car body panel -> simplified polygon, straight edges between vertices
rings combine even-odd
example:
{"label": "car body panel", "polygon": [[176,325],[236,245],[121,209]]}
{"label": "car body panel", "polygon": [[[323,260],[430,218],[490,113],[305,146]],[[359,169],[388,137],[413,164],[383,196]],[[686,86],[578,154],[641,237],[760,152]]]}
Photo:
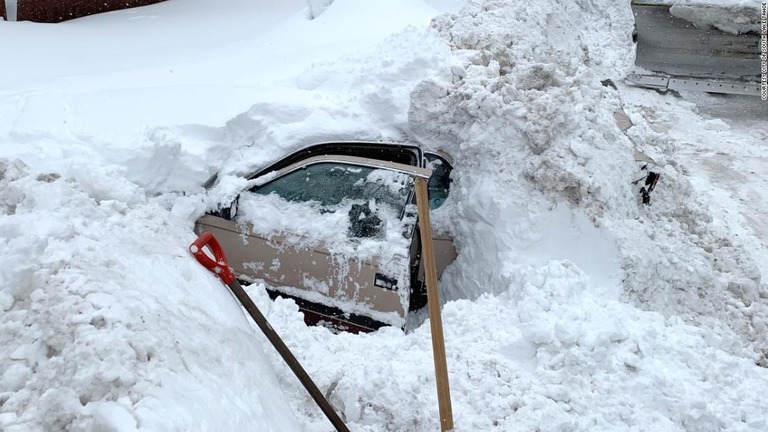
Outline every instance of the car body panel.
{"label": "car body panel", "polygon": [[[239,277],[246,279],[261,279],[272,287],[288,295],[361,315],[370,316],[386,324],[398,326],[403,325],[410,296],[407,289],[399,290],[384,289],[373,285],[376,277],[381,271],[375,262],[353,258],[341,263],[322,247],[299,249],[285,246],[285,239],[278,236],[268,239],[252,234],[251,227],[215,216],[207,215],[197,221],[198,232],[211,231],[227,250],[228,262]],[[404,256],[402,266],[407,266],[407,260]]]}

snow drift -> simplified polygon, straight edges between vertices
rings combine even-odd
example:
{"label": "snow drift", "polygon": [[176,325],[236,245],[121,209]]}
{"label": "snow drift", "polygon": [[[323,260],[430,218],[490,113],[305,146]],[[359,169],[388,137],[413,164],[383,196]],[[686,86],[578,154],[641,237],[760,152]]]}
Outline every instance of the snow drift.
{"label": "snow drift", "polygon": [[[622,297],[643,308],[690,319],[694,324],[720,318],[748,340],[762,340],[765,334],[750,324],[754,315],[748,306],[760,300],[761,273],[741,245],[712,233],[712,220],[675,161],[664,156],[663,139],[647,131],[636,133],[644,121],[626,137],[615,124],[612,113],[623,108],[617,92],[600,84],[601,79],[614,77],[622,55],[631,49],[624,29],[631,28],[631,18],[619,4],[599,9],[570,3],[535,7],[495,2],[468,5],[459,16],[442,15],[432,23],[465,61],[464,67],[454,67],[452,81],[427,80],[414,89],[409,117],[414,131],[433,146],[441,146],[471,169],[458,170],[458,202],[466,204],[454,210],[452,226],[463,248],[457,280],[448,283],[471,298],[483,292],[499,292],[509,287],[508,275],[534,258],[534,245],[557,233],[545,222],[554,217],[553,209],[565,205],[574,215],[568,223],[585,234],[592,229],[576,222],[576,214],[589,218],[615,246],[616,252],[608,253],[593,241],[580,242],[581,248],[566,258],[601,255],[602,271],[622,280]],[[639,171],[632,158],[635,145],[656,158],[661,165],[664,180],[652,207],[643,206],[631,182]],[[609,30],[602,39],[588,34],[595,25]],[[506,271],[501,271],[493,256],[505,256]],[[765,306],[755,305],[761,317],[765,317]],[[557,256],[547,255],[540,258],[547,261]],[[610,267],[614,260],[620,271]],[[605,56],[613,48],[617,54]]]}

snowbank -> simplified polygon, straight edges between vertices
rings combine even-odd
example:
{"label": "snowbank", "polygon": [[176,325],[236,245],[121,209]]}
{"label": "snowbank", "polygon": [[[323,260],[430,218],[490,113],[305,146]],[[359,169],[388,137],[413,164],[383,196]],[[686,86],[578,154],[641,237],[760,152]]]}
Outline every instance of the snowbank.
{"label": "snowbank", "polygon": [[[609,45],[622,40],[623,30],[618,26],[604,38],[597,38],[590,31],[600,20],[631,23],[629,12],[619,6],[594,9],[570,3],[535,7],[493,2],[468,5],[459,15],[438,17],[433,24],[465,61],[464,67],[453,67],[453,81],[426,80],[413,91],[410,123],[421,139],[436,147],[442,147],[465,165],[457,170],[457,204],[451,225],[463,252],[454,270],[457,280],[449,280],[448,287],[472,299],[483,292],[501,292],[509,287],[508,274],[536,259],[534,246],[550,229],[545,222],[555,207],[568,206],[575,215],[585,215],[615,243],[617,268],[608,267],[612,260],[603,260],[605,274],[620,273],[623,287],[622,297],[641,307],[671,315],[682,315],[699,324],[716,316],[753,341],[764,333],[751,331],[750,316],[743,309],[759,299],[761,275],[754,262],[738,244],[712,233],[711,218],[678,168],[658,151],[659,137],[638,126],[633,142],[616,127],[611,113],[622,108],[616,92],[600,84],[600,70],[609,73],[626,60],[617,48],[612,55],[595,58],[593,53],[609,53]],[[638,171],[631,155],[635,144],[658,159],[664,180],[652,207],[642,206],[631,182]],[[592,244],[584,244],[576,255],[590,255]],[[504,255],[504,269],[491,258]],[[564,37],[551,37],[553,31],[571,32]],[[556,254],[537,257],[540,262],[555,258]]]}
{"label": "snowbank", "polygon": [[272,371],[241,314],[232,314],[237,305],[220,283],[200,269],[184,248],[193,239],[187,222],[174,218],[158,201],[148,200],[137,186],[127,181],[115,167],[91,171],[73,170],[67,173],[32,171],[20,160],[0,161],[1,247],[5,252],[0,258],[1,302],[0,335],[0,396],[3,431],[56,430],[170,430],[198,430],[237,429],[246,424],[263,429],[298,430],[297,422],[288,408]]}

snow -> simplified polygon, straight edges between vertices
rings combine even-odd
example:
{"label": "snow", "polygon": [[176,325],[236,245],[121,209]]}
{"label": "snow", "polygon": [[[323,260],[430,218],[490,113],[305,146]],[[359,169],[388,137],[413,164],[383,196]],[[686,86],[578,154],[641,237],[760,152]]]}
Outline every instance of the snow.
{"label": "snow", "polygon": [[712,27],[725,32],[735,34],[741,34],[749,32],[760,33],[760,20],[761,0],[644,0],[642,5],[661,5],[668,6],[671,15],[678,18],[689,21],[699,28],[707,28]]}
{"label": "snow", "polygon": [[697,27],[703,28],[712,27],[728,33],[741,34],[751,32],[758,34],[761,28],[760,15],[760,4],[756,1],[741,1],[729,6],[725,11],[713,4],[691,2],[673,5],[670,9],[670,13],[674,16],[691,22]]}
{"label": "snow", "polygon": [[[685,93],[679,98],[621,84],[632,65],[632,15],[629,5],[605,0],[534,3],[382,0],[289,2],[177,0],[50,25],[0,21],[0,50],[8,67],[0,68],[0,411],[2,431],[263,430],[327,431],[332,427],[256,326],[250,324],[227,289],[189,255],[193,222],[209,208],[230,201],[249,184],[245,177],[294,149],[328,139],[419,140],[427,149],[447,151],[456,163],[450,197],[432,216],[434,226],[453,235],[459,256],[440,281],[445,342],[456,431],[568,430],[761,431],[768,429],[768,323],[766,153],[768,105],[751,98]],[[407,333],[391,327],[364,335],[334,334],[322,327],[306,327],[293,300],[270,300],[260,282],[247,291],[353,431],[435,430],[439,428],[429,324]],[[636,178],[635,147],[655,159],[663,176],[648,206],[643,206],[631,181]],[[261,220],[265,231],[301,221],[276,215]],[[613,112],[623,109],[635,124],[624,133],[614,123]],[[200,184],[217,171],[220,181],[207,195]],[[599,84],[608,77],[617,83],[618,91]]]}

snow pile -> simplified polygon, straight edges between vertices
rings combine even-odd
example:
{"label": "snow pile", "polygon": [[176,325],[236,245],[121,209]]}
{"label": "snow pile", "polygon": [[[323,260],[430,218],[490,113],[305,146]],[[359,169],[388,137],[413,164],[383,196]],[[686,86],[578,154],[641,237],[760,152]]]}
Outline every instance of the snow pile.
{"label": "snow pile", "polygon": [[[621,63],[620,50],[611,57],[596,59],[590,53],[609,52],[609,44],[621,40],[622,30],[600,39],[592,30],[600,21],[631,22],[629,11],[619,6],[592,8],[571,3],[533,7],[496,2],[469,5],[460,15],[438,17],[433,24],[465,61],[464,68],[453,67],[454,81],[428,80],[415,88],[410,113],[411,124],[422,140],[446,150],[465,165],[457,169],[456,205],[451,225],[463,252],[454,273],[457,279],[447,282],[457,296],[475,297],[481,293],[506,291],[517,268],[532,261],[553,259],[558,256],[537,256],[534,247],[551,233],[546,223],[557,206],[569,206],[574,214],[585,214],[616,243],[624,297],[642,307],[671,315],[682,315],[696,323],[722,318],[750,340],[763,340],[766,331],[753,330],[746,307],[759,300],[761,274],[751,259],[738,244],[712,233],[711,218],[674,162],[662,156],[663,139],[638,126],[634,141],[659,161],[664,181],[650,208],[640,204],[637,192],[630,184],[639,171],[632,158],[633,144],[615,125],[612,113],[622,107],[615,92],[601,85],[597,72]],[[501,269],[490,257],[509,256]],[[590,244],[583,244],[580,254],[591,254]],[[556,32],[570,32],[560,37],[551,37]]]}
{"label": "snow pile", "polygon": [[[468,430],[629,430],[640,427],[656,430],[762,430],[768,425],[760,389],[768,383],[766,371],[755,366],[759,356],[741,346],[750,339],[764,343],[766,328],[762,303],[755,296],[760,276],[740,245],[714,234],[710,214],[683,174],[684,168],[669,158],[670,138],[654,133],[641,115],[631,137],[661,163],[665,179],[650,208],[641,205],[635,188],[630,186],[638,167],[632,160],[633,143],[618,131],[611,113],[622,106],[615,92],[600,85],[599,80],[628,67],[631,58],[626,29],[632,26],[628,9],[606,4],[583,13],[575,4],[539,6],[488,2],[470,7],[458,15],[437,17],[434,25],[464,61],[463,67],[450,62],[452,77],[437,76],[415,87],[409,112],[410,132],[429,147],[448,151],[457,162],[450,200],[434,213],[434,223],[450,227],[461,255],[441,280],[441,290],[452,300],[443,309],[454,410],[457,427]],[[418,430],[437,427],[437,422],[419,411],[436,403],[433,392],[420,389],[433,379],[417,365],[429,365],[427,325],[405,336],[390,328],[365,336],[328,338],[327,329],[307,329],[290,313],[296,306],[278,301],[271,317],[316,358],[345,359],[317,373],[333,388],[331,399],[353,426],[367,430]],[[630,23],[608,35],[594,33],[595,22]],[[373,364],[360,358],[357,353],[375,351],[382,360]],[[554,30],[573,32],[568,37],[548,38]],[[619,302],[622,295],[649,312]],[[721,318],[732,327],[721,329]],[[590,53],[609,53],[593,59]]]}
{"label": "snow pile", "polygon": [[[513,283],[519,288],[495,296],[483,295],[474,301],[460,300],[447,303],[442,310],[454,417],[457,430],[519,431],[542,430],[614,431],[635,429],[708,431],[725,430],[762,430],[767,427],[766,404],[761,391],[768,383],[768,374],[750,360],[729,355],[719,345],[725,343],[710,332],[652,312],[643,312],[627,304],[604,299],[588,276],[567,260],[521,269]],[[310,371],[322,388],[329,388],[329,401],[338,407],[353,431],[438,430],[429,326],[427,324],[406,335],[390,327],[369,335],[331,334],[324,328],[305,328],[292,301],[278,300],[272,305],[268,319],[311,359],[336,359]],[[294,403],[310,430],[323,431],[324,421],[304,396]],[[259,285],[249,291],[264,307],[269,304]],[[281,376],[290,384],[291,373],[283,366]]]}
{"label": "snow pile", "polygon": [[[34,173],[20,160],[0,160],[0,247],[7,252],[0,256],[0,406],[0,428],[5,431],[56,430],[96,430],[131,431],[139,427],[157,430],[181,430],[217,428],[234,429],[241,423],[243,410],[265,410],[249,420],[256,428],[297,429],[297,423],[284,402],[272,372],[240,315],[231,313],[235,305],[225,289],[190,259],[184,245],[193,238],[188,225],[180,221],[113,170]],[[217,341],[217,350],[211,350],[210,338]]]}
{"label": "snow pile", "polygon": [[[434,214],[432,223],[453,233],[460,256],[440,281],[455,429],[468,431],[591,430],[766,430],[768,370],[756,350],[765,349],[767,285],[741,242],[760,250],[760,263],[768,262],[762,235],[744,229],[761,196],[745,189],[742,219],[728,219],[719,207],[736,208],[714,171],[689,172],[678,151],[686,138],[693,156],[699,140],[723,153],[764,141],[764,126],[737,131],[694,114],[695,105],[670,98],[619,95],[599,82],[606,77],[618,81],[632,67],[630,5],[606,1],[528,4],[493,1],[471,4],[459,14],[439,16],[430,28],[421,26],[438,12],[422,2],[336,0],[311,21],[305,2],[218,2],[192,0],[73,21],[61,27],[0,23],[0,42],[16,66],[0,71],[8,88],[0,92],[0,423],[1,430],[329,430],[329,423],[263,336],[249,325],[225,288],[189,256],[193,220],[208,208],[231,202],[248,184],[244,177],[300,146],[330,139],[416,140],[450,153],[456,163],[450,197]],[[248,287],[252,297],[353,431],[437,430],[437,404],[428,324],[406,334],[392,327],[367,335],[333,334],[321,327],[306,327],[294,301],[270,301],[261,283]],[[642,205],[634,186],[634,145],[658,161],[663,177],[649,208]],[[131,37],[144,23],[175,36],[158,46]],[[763,180],[760,147],[755,145],[741,166]],[[611,115],[623,105],[635,125],[624,136]],[[89,27],[113,29],[119,40],[93,41]],[[41,56],[40,47],[63,49],[70,49],[68,61]],[[93,45],[117,57],[92,69]],[[203,51],[173,44],[214,34]],[[205,196],[199,184],[221,169],[219,183]],[[712,197],[698,191],[702,182],[714,190]],[[264,229],[280,229],[276,216]]]}
{"label": "snow pile", "polygon": [[[687,178],[690,173],[687,167],[674,159],[675,144],[672,137],[653,131],[648,122],[640,121],[636,129],[630,129],[629,134],[651,146],[657,161],[664,164],[664,188],[660,190],[656,202],[646,220],[634,222],[634,231],[626,233],[626,250],[628,275],[635,279],[624,283],[631,298],[662,312],[679,314],[696,322],[716,318],[722,320],[747,339],[757,343],[756,349],[765,349],[766,331],[760,323],[768,317],[765,299],[768,295],[768,287],[755,260],[736,232],[716,229],[711,211]],[[662,280],[668,288],[658,284],[653,280]],[[638,279],[646,281],[641,284],[636,283]],[[642,244],[641,234],[646,240]]]}
{"label": "snow pile", "polygon": [[[589,14],[573,3],[532,7],[495,2],[468,5],[459,15],[437,17],[433,25],[465,61],[465,65],[452,67],[453,81],[433,79],[423,82],[414,90],[409,114],[411,127],[419,138],[430,146],[444,149],[460,163],[455,171],[454,200],[449,200],[445,214],[452,213],[452,229],[460,246],[465,263],[488,263],[481,268],[456,270],[462,279],[453,285],[471,298],[485,292],[501,292],[509,287],[496,260],[515,265],[531,261],[546,262],[551,256],[532,257],[525,251],[543,240],[558,206],[566,206],[565,213],[583,214],[594,220],[609,212],[625,215],[639,212],[630,182],[634,166],[631,143],[616,128],[611,112],[619,107],[618,97],[601,84],[589,65],[595,63],[611,71],[620,59],[606,56],[593,58],[590,53],[608,49],[609,38],[603,42],[588,30],[595,27],[595,21],[631,22],[631,15],[619,7],[597,8]],[[579,254],[589,254],[589,245],[583,244]],[[622,37],[622,30],[614,34],[616,41]]]}
{"label": "snow pile", "polygon": [[[401,12],[388,1],[361,16],[386,17],[376,26],[373,19],[351,22],[342,10],[309,22],[304,12],[287,19],[285,15],[295,2],[268,8],[262,3],[235,1],[223,8],[208,1],[191,1],[86,18],[55,27],[10,23],[0,29],[5,52],[16,64],[0,71],[9,91],[0,92],[2,174],[0,178],[0,246],[0,306],[3,312],[0,322],[0,429],[10,431],[47,430],[208,430],[229,429],[298,430],[291,403],[286,403],[282,390],[293,392],[296,399],[307,395],[292,376],[278,386],[272,367],[282,361],[263,356],[273,348],[257,346],[260,335],[251,328],[223,286],[191,259],[185,248],[193,238],[191,221],[205,210],[200,184],[229,161],[240,160],[227,136],[234,128],[210,127],[243,110],[241,100],[265,100],[262,113],[283,113],[287,124],[296,107],[313,109],[312,99],[327,108],[318,118],[332,134],[368,129],[397,115],[405,125],[410,83],[427,76],[440,62],[430,47],[439,45],[438,37],[421,38],[428,30],[411,28],[392,49],[378,54],[352,54],[337,63],[318,63],[312,84],[327,91],[312,93],[291,82],[287,87],[258,87],[282,79],[294,63],[283,61],[301,31],[315,35],[320,25],[324,38],[307,37],[295,57],[301,65],[355,51],[357,46],[379,42],[394,27],[426,21],[435,11],[419,3]],[[209,15],[206,25],[227,42],[214,38],[197,53],[173,45],[188,34],[202,34],[196,22]],[[175,35],[167,44],[130,43],[147,22]],[[338,113],[354,111],[356,103],[396,105],[380,111],[378,120],[355,114],[335,118]],[[416,63],[404,66],[393,62],[408,50],[412,41],[424,44],[423,52],[409,54]],[[278,146],[266,154],[248,153],[250,165],[270,160],[286,151]],[[79,43],[101,25],[110,25],[109,37],[89,44]],[[50,58],[40,46],[55,47],[68,52],[68,62]],[[114,54],[114,61],[99,61],[95,71],[92,46]],[[312,123],[302,124],[300,117],[293,125],[298,136],[310,136]],[[333,86],[338,84],[368,89],[344,95]],[[336,94],[355,99],[341,108],[334,107]],[[333,81],[337,73],[358,74],[356,81]],[[261,41],[259,33],[284,31]],[[387,87],[390,96],[379,97],[376,92]],[[271,105],[272,99],[297,101]],[[271,304],[262,290],[264,310]],[[321,366],[335,359],[314,359]],[[305,408],[316,409],[312,402],[301,401]],[[150,127],[165,122],[182,126]],[[240,78],[245,86],[231,85]],[[363,28],[368,39],[359,37]]]}

